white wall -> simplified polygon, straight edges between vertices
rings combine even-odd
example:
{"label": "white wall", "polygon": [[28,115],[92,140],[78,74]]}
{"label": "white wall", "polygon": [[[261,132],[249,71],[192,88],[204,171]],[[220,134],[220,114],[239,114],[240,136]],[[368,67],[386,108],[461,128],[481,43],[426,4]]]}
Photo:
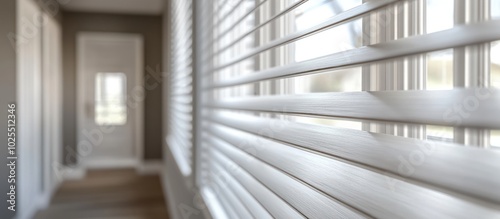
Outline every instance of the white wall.
{"label": "white wall", "polygon": [[42,48],[43,54],[42,60],[43,62],[42,82],[43,94],[42,98],[43,116],[43,169],[43,197],[42,204],[46,206],[49,202],[51,197],[62,180],[62,176],[58,171],[63,166],[62,161],[62,108],[62,31],[60,23],[53,17],[46,13],[44,14],[43,37],[43,44]]}
{"label": "white wall", "polygon": [[61,92],[61,30],[58,22],[43,12],[38,4],[31,0],[18,0],[17,11],[17,122],[18,131],[17,138],[19,159],[18,164],[19,175],[18,182],[18,219],[32,218],[36,211],[48,205],[51,196],[58,183],[55,163],[60,159],[61,137]]}
{"label": "white wall", "polygon": [[17,27],[18,37],[17,53],[18,57],[17,62],[17,67],[18,71],[17,78],[17,123],[18,131],[17,135],[18,151],[19,158],[18,163],[19,172],[18,185],[18,197],[19,201],[17,217],[20,219],[29,218],[33,215],[37,208],[37,198],[41,196],[41,176],[42,171],[41,158],[41,97],[41,35],[40,10],[34,1],[27,0],[19,0],[17,7]]}

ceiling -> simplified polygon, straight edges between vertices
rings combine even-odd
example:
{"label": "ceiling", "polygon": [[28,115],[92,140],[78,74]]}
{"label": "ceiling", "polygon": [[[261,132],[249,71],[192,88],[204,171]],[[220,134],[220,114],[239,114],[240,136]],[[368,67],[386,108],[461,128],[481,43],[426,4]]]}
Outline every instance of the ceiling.
{"label": "ceiling", "polygon": [[161,14],[163,10],[163,4],[165,0],[57,0],[61,5],[63,9],[70,11],[88,12],[109,13],[132,14],[136,14],[157,15]]}

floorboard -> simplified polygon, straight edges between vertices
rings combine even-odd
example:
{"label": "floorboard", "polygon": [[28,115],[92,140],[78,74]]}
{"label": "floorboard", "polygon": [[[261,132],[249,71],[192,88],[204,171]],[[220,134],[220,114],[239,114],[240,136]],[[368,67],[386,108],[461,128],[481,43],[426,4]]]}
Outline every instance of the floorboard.
{"label": "floorboard", "polygon": [[74,181],[65,182],[56,193],[47,209],[37,213],[35,219],[168,219],[168,215],[159,176],[155,175],[140,176],[136,174],[135,170],[130,170],[108,170],[90,171],[87,175],[85,179]]}

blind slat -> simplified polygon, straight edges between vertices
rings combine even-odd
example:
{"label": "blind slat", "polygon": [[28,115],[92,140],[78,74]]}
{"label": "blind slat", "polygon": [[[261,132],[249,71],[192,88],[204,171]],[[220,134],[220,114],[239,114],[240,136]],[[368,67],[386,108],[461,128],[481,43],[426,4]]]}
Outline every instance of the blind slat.
{"label": "blind slat", "polygon": [[500,20],[492,20],[479,23],[457,26],[451,29],[429,34],[410,37],[345,51],[310,60],[273,68],[241,76],[215,82],[208,88],[225,87],[243,84],[281,77],[295,75],[308,72],[359,64],[421,53],[474,44],[493,41],[500,38]]}
{"label": "blind slat", "polygon": [[[186,148],[192,146],[197,156],[188,155],[189,150],[179,151],[186,157],[195,157],[196,184],[203,191],[207,191],[216,204],[210,211],[216,213],[218,207],[229,218],[494,218],[500,215],[500,194],[494,191],[500,190],[500,151],[492,149],[495,129],[500,129],[500,90],[479,87],[493,85],[493,41],[500,39],[500,20],[488,18],[490,0],[472,4],[451,0],[443,4],[425,0],[403,0],[309,1],[312,6],[303,5],[307,0],[274,1],[262,0],[219,0],[191,1],[196,12],[195,20],[181,14],[174,30],[186,32],[177,35],[178,45],[172,53],[178,75],[172,77],[176,97],[172,98],[173,125],[182,128],[172,132],[175,136],[171,141]],[[358,88],[364,91],[348,92],[314,93],[316,86],[330,90]],[[341,124],[337,120],[357,121],[355,129],[334,127]],[[435,136],[435,126],[446,126],[446,137]],[[437,7],[449,20],[435,23]],[[439,77],[448,90],[428,91],[424,89],[435,89]],[[453,48],[453,53],[430,53]],[[193,33],[197,39],[184,40]],[[195,145],[189,145],[189,139],[194,139]],[[332,87],[326,79],[335,81]],[[317,57],[302,62],[306,57]],[[311,74],[316,77],[298,77]],[[433,32],[438,25],[441,31]],[[180,9],[188,7],[181,3]],[[243,22],[252,18],[254,22]],[[314,26],[300,30],[304,26]]]}
{"label": "blind slat", "polygon": [[192,143],[193,117],[191,113],[193,110],[192,101],[193,81],[192,55],[193,30],[193,21],[192,16],[193,6],[192,1],[176,0],[171,0],[169,8],[170,12],[169,23],[170,44],[169,59],[169,71],[170,76],[168,81],[169,101],[168,108],[169,106],[169,127],[166,142],[172,153],[181,171],[184,176],[189,176],[192,170],[191,166],[192,162]]}
{"label": "blind slat", "polygon": [[[212,162],[211,164],[216,175],[220,176],[220,178],[225,180],[229,186],[231,190],[231,192],[238,196],[241,201],[246,207],[253,218],[265,219],[269,219],[273,218],[253,196],[231,175],[228,172],[227,168],[222,167],[218,162]],[[231,169],[228,171],[240,171],[237,169]]]}
{"label": "blind slat", "polygon": [[242,55],[215,68],[214,71],[217,71],[232,65],[236,63],[244,60],[250,57],[259,53],[279,46],[314,34],[324,30],[331,27],[337,26],[349,20],[357,17],[364,14],[375,10],[381,7],[399,0],[372,0],[368,2],[354,8],[346,11],[334,16],[326,21],[322,23],[307,29],[300,31],[295,32],[289,35],[275,40],[252,50],[247,53]]}
{"label": "blind slat", "polygon": [[[219,19],[216,22],[214,26],[216,27],[220,26],[220,24],[230,17],[230,16],[235,10],[237,8],[243,3],[244,3],[245,0],[238,0],[238,2],[225,14]],[[234,2],[233,0],[232,2]]]}
{"label": "blind slat", "polygon": [[228,201],[226,196],[219,194],[221,193],[220,190],[222,189],[216,189],[218,188],[217,185],[213,182],[209,182],[207,186],[209,186],[211,190],[213,190],[216,197],[215,197],[221,204],[225,212],[228,216],[229,218],[234,219],[232,218],[238,219],[240,218],[235,210],[231,205],[230,201],[229,200]]}
{"label": "blind slat", "polygon": [[[230,48],[242,40],[246,37],[253,33],[264,26],[274,21],[280,17],[288,13],[308,1],[309,0],[299,0],[288,7],[286,8],[282,11],[263,22],[259,24],[252,28],[247,32],[238,37],[229,44],[220,49],[220,50],[216,51],[214,55],[218,55],[223,52]],[[212,44],[208,44],[209,46]]]}
{"label": "blind slat", "polygon": [[206,104],[212,107],[229,109],[301,114],[350,118],[425,124],[431,124],[449,126],[463,126],[496,129],[500,129],[500,117],[496,115],[500,112],[500,91],[496,89],[479,88],[473,89],[459,89],[443,91],[403,91],[356,92],[314,93],[310,94],[248,97],[228,99]]}
{"label": "blind slat", "polygon": [[[218,197],[223,196],[228,202],[231,207],[237,214],[237,218],[241,218],[243,219],[248,218],[252,218],[251,214],[248,209],[244,206],[241,200],[236,197],[236,193],[235,192],[231,190],[230,185],[232,182],[228,181],[227,178],[223,181],[220,176],[220,174],[213,174],[211,178],[213,182],[217,187],[216,194],[218,194]],[[214,172],[217,169],[213,168],[213,163],[211,163],[211,168]]]}
{"label": "blind slat", "polygon": [[[208,139],[209,143],[217,150],[225,156],[243,168],[293,206],[308,218],[330,218],[334,217],[343,218],[367,218],[367,216],[339,203],[331,198],[319,193],[313,189],[291,178],[284,173],[258,160],[244,154],[244,152],[238,151],[228,144],[212,137]],[[218,159],[224,159],[220,155]]]}
{"label": "blind slat", "polygon": [[[215,146],[237,160],[250,160],[254,157],[275,167],[295,177],[337,199],[376,218],[469,218],[473,217],[488,218],[496,217],[500,212],[496,207],[485,205],[478,201],[472,201],[468,198],[461,199],[460,196],[454,196],[394,178],[390,176],[328,157],[309,152],[234,130],[226,130],[222,131],[215,126],[209,131],[232,145],[224,144],[219,140],[211,139]],[[251,146],[255,151],[252,156],[247,152]],[[241,142],[247,142],[245,149]],[[434,203],[446,203],[446,205],[438,205]],[[274,175],[266,175],[271,178]]]}
{"label": "blind slat", "polygon": [[213,217],[213,218],[222,219],[229,219],[227,215],[223,209],[223,207],[219,200],[216,197],[216,196],[210,188],[205,186],[200,189],[200,193],[207,206],[210,213]]}
{"label": "blind slat", "polygon": [[[245,188],[248,191],[271,213],[274,218],[287,218],[294,219],[305,218],[289,205],[284,200],[279,197],[268,188],[260,182],[258,181],[245,170],[238,168],[238,171],[234,171],[228,172],[237,178],[238,180]],[[212,160],[222,166],[238,166],[237,164],[231,161],[227,158],[221,155],[216,151],[210,151],[217,159]]]}
{"label": "blind slat", "polygon": [[210,44],[214,43],[221,39],[227,34],[229,33],[239,24],[246,18],[251,15],[254,11],[258,10],[260,6],[261,6],[269,0],[263,0],[249,10],[236,21],[232,24],[225,30],[222,33],[218,34],[217,38],[212,38],[214,39]]}
{"label": "blind slat", "polygon": [[[269,119],[258,118],[251,116],[219,113],[211,117],[211,121],[230,127],[258,135],[269,134],[268,138],[292,144],[371,167],[397,175],[443,188],[452,191],[458,192],[494,202],[500,202],[500,195],[491,192],[491,190],[500,190],[500,177],[483,177],[495,175],[500,166],[500,152],[442,142],[434,142],[355,130],[306,124]],[[422,154],[426,155],[424,162],[418,165],[418,171],[413,172],[411,168],[414,166],[411,161]],[[272,132],[262,127],[275,127]],[[466,181],[459,181],[455,179],[469,179]],[[477,162],[477,157],[481,157],[481,162]]]}

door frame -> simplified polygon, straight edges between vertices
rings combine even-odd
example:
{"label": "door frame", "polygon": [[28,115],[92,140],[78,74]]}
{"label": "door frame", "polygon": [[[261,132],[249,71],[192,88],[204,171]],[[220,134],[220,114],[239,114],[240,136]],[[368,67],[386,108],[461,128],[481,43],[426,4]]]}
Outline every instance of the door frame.
{"label": "door frame", "polygon": [[[77,93],[77,106],[76,110],[77,118],[77,131],[76,138],[77,164],[78,168],[84,169],[115,168],[134,167],[139,168],[143,161],[144,147],[144,101],[146,95],[143,84],[144,47],[144,42],[142,34],[128,33],[104,32],[86,32],[78,32],[76,38],[76,47]],[[134,90],[139,86],[143,93],[143,98],[137,101],[137,106],[135,109],[135,119],[133,127],[134,137],[134,155],[132,160],[108,160],[91,164],[84,163],[81,158],[84,157],[85,153],[78,145],[82,140],[80,134],[84,127],[83,126],[85,118],[84,88],[77,82],[82,82],[84,78],[82,62],[83,64],[84,58],[83,54],[85,47],[85,41],[91,40],[110,39],[108,38],[130,40],[134,41],[139,54],[136,59],[136,68],[135,75],[136,85],[131,89]],[[127,106],[128,102],[129,98],[127,98]]]}

